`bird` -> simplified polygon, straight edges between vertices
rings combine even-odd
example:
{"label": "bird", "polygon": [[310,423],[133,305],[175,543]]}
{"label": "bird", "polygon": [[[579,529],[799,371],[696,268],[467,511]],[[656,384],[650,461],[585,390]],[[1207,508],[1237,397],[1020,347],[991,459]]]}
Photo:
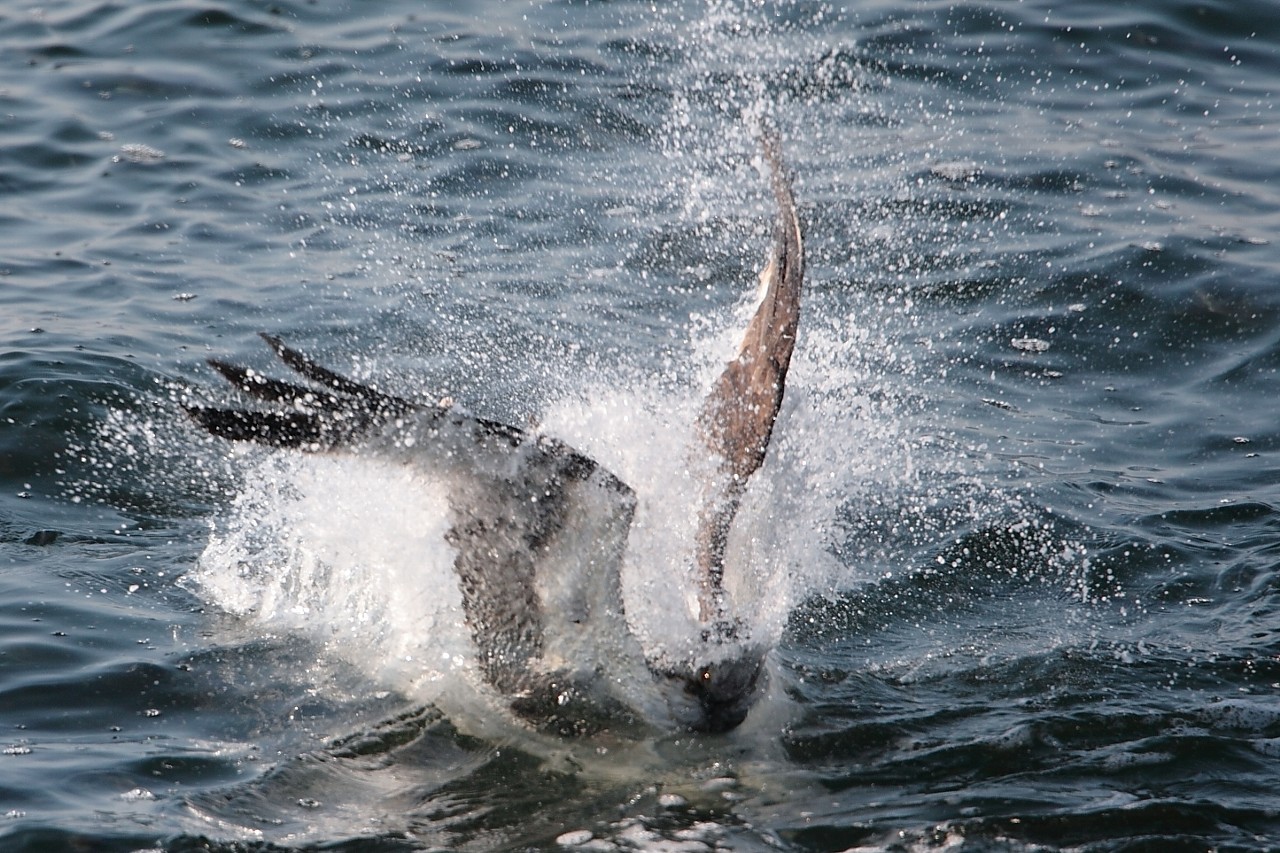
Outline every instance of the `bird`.
{"label": "bird", "polygon": [[805,268],[803,231],[777,131],[765,123],[760,139],[778,214],[756,305],[736,354],[724,365],[695,417],[693,447],[712,461],[700,486],[693,550],[699,643],[681,656],[645,651],[627,625],[620,573],[637,504],[636,491],[601,463],[559,439],[475,415],[451,399],[426,402],[407,399],[337,373],[268,333],[260,336],[297,379],[286,382],[214,357],[207,363],[229,383],[261,404],[248,409],[186,404],[186,412],[205,431],[225,439],[308,453],[346,453],[413,465],[447,487],[449,519],[445,539],[455,555],[453,564],[480,675],[525,725],[564,737],[653,725],[654,718],[689,732],[725,733],[742,724],[765,687],[768,644],[752,637],[748,621],[735,612],[724,585],[726,545],[752,477],[766,459],[785,393],[786,379],[797,338]]}

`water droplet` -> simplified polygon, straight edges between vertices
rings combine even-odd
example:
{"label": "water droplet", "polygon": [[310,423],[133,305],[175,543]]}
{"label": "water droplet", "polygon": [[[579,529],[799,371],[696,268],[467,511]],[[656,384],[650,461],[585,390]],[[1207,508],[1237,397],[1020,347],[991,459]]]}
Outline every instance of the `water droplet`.
{"label": "water droplet", "polygon": [[164,152],[151,146],[140,143],[130,143],[121,146],[120,154],[113,158],[114,162],[128,162],[143,165],[151,165],[162,161],[166,156]]}
{"label": "water droplet", "polygon": [[1050,347],[1050,342],[1037,338],[1016,338],[1011,340],[1011,346],[1021,351],[1038,353],[1047,351]]}

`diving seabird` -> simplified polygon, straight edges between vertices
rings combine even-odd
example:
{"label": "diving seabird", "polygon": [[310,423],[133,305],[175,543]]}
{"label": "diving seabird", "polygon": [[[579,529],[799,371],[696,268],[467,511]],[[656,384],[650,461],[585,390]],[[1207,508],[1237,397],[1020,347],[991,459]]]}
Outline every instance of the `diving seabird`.
{"label": "diving seabird", "polygon": [[694,553],[699,582],[697,597],[703,644],[689,659],[646,658],[626,624],[619,572],[637,502],[633,490],[602,465],[559,440],[469,414],[450,402],[421,403],[386,393],[329,370],[270,335],[262,336],[285,365],[311,384],[280,381],[214,358],[208,364],[244,393],[276,406],[268,411],[192,406],[186,410],[207,431],[228,439],[307,451],[370,454],[422,468],[448,486],[450,543],[467,625],[478,652],[479,672],[520,717],[541,730],[577,735],[643,721],[644,697],[617,685],[627,681],[665,700],[666,716],[681,728],[718,733],[740,725],[762,688],[766,649],[734,613],[723,584],[726,543],[751,476],[763,463],[781,404],[797,330],[804,266],[803,234],[776,133],[766,127],[762,141],[778,212],[774,245],[760,278],[762,295],[737,356],[726,365],[701,408],[696,425],[698,442],[716,462],[702,492]]}

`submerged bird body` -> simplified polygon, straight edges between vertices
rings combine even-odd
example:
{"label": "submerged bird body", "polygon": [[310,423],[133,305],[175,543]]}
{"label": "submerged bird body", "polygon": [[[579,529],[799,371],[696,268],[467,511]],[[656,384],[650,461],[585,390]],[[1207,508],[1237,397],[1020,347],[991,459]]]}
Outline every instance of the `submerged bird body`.
{"label": "submerged bird body", "polygon": [[326,369],[274,337],[263,335],[280,359],[311,384],[286,383],[215,359],[209,364],[244,393],[274,406],[271,410],[189,407],[189,414],[209,432],[229,439],[309,451],[369,454],[415,467],[447,487],[449,511],[447,541],[455,551],[454,565],[480,674],[520,718],[542,730],[569,735],[667,722],[695,731],[726,731],[742,723],[762,688],[766,645],[753,640],[728,601],[722,584],[725,544],[749,478],[763,461],[781,402],[795,336],[803,271],[801,229],[774,134],[765,133],[765,152],[779,209],[777,235],[762,280],[764,294],[737,357],[729,363],[704,404],[697,428],[701,443],[718,462],[703,492],[695,550],[702,643],[683,657],[647,656],[627,625],[620,571],[637,500],[631,488],[600,464],[561,441],[474,416],[449,403],[419,403],[391,395]]}

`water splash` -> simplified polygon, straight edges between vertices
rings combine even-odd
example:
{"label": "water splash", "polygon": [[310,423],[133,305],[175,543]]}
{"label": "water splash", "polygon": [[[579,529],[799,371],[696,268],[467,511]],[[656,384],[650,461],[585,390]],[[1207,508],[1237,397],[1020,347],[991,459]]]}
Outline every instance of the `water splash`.
{"label": "water splash", "polygon": [[[886,291],[854,286],[859,267],[892,256],[900,272],[926,263],[909,245],[914,227],[888,227],[868,259],[850,260],[847,246],[820,230],[835,225],[824,210],[810,206],[816,248],[787,399],[767,462],[755,477],[729,544],[727,586],[756,637],[776,643],[796,605],[814,596],[830,596],[898,574],[935,570],[933,560],[967,533],[1020,522],[1033,513],[1015,494],[982,473],[990,465],[980,443],[960,438],[938,413],[937,378],[929,350],[904,345],[929,335],[905,286]],[[203,444],[194,476],[236,495],[213,519],[210,540],[189,579],[205,598],[270,632],[306,634],[395,688],[426,701],[482,690],[462,615],[451,553],[443,538],[447,514],[443,490],[408,470],[378,460],[217,450]],[[658,180],[642,190],[641,209],[678,197],[677,225],[693,227],[699,252],[731,269],[748,269],[762,252],[770,212],[753,130],[766,115],[795,130],[788,149],[803,200],[809,159],[832,156],[831,123],[811,122],[815,109],[863,110],[861,69],[836,45],[825,45],[804,32],[817,18],[775,25],[759,3],[712,3],[685,29],[668,20],[664,38],[679,46],[685,59],[664,71],[671,95]],[[687,341],[662,365],[596,361],[575,372],[508,355],[500,360],[504,372],[524,365],[515,387],[548,386],[543,401],[505,401],[495,408],[521,413],[540,408],[541,430],[571,442],[634,487],[640,500],[622,576],[629,624],[649,652],[667,651],[678,658],[697,641],[690,561],[698,474],[689,463],[693,417],[707,388],[735,347],[749,307],[743,281],[706,280],[707,301],[684,322]],[[503,333],[461,313],[465,332],[450,350],[476,369],[489,363]],[[412,244],[375,230],[362,233],[365,258],[412,252]],[[343,198],[346,228],[363,229],[355,200]],[[381,354],[363,352],[354,373],[366,377]],[[414,388],[412,377],[403,391],[432,399],[440,388]],[[628,177],[622,171],[598,177],[615,188]],[[890,200],[864,217],[897,209]]]}
{"label": "water splash", "polygon": [[419,690],[459,668],[472,656],[462,622],[461,599],[452,570],[452,555],[443,538],[447,527],[447,507],[443,490],[406,466],[360,457],[254,453],[246,457],[245,481],[227,513],[215,522],[215,528],[190,580],[209,598],[228,611],[253,620],[274,632],[307,634],[330,647],[331,652],[365,665],[377,680]]}

